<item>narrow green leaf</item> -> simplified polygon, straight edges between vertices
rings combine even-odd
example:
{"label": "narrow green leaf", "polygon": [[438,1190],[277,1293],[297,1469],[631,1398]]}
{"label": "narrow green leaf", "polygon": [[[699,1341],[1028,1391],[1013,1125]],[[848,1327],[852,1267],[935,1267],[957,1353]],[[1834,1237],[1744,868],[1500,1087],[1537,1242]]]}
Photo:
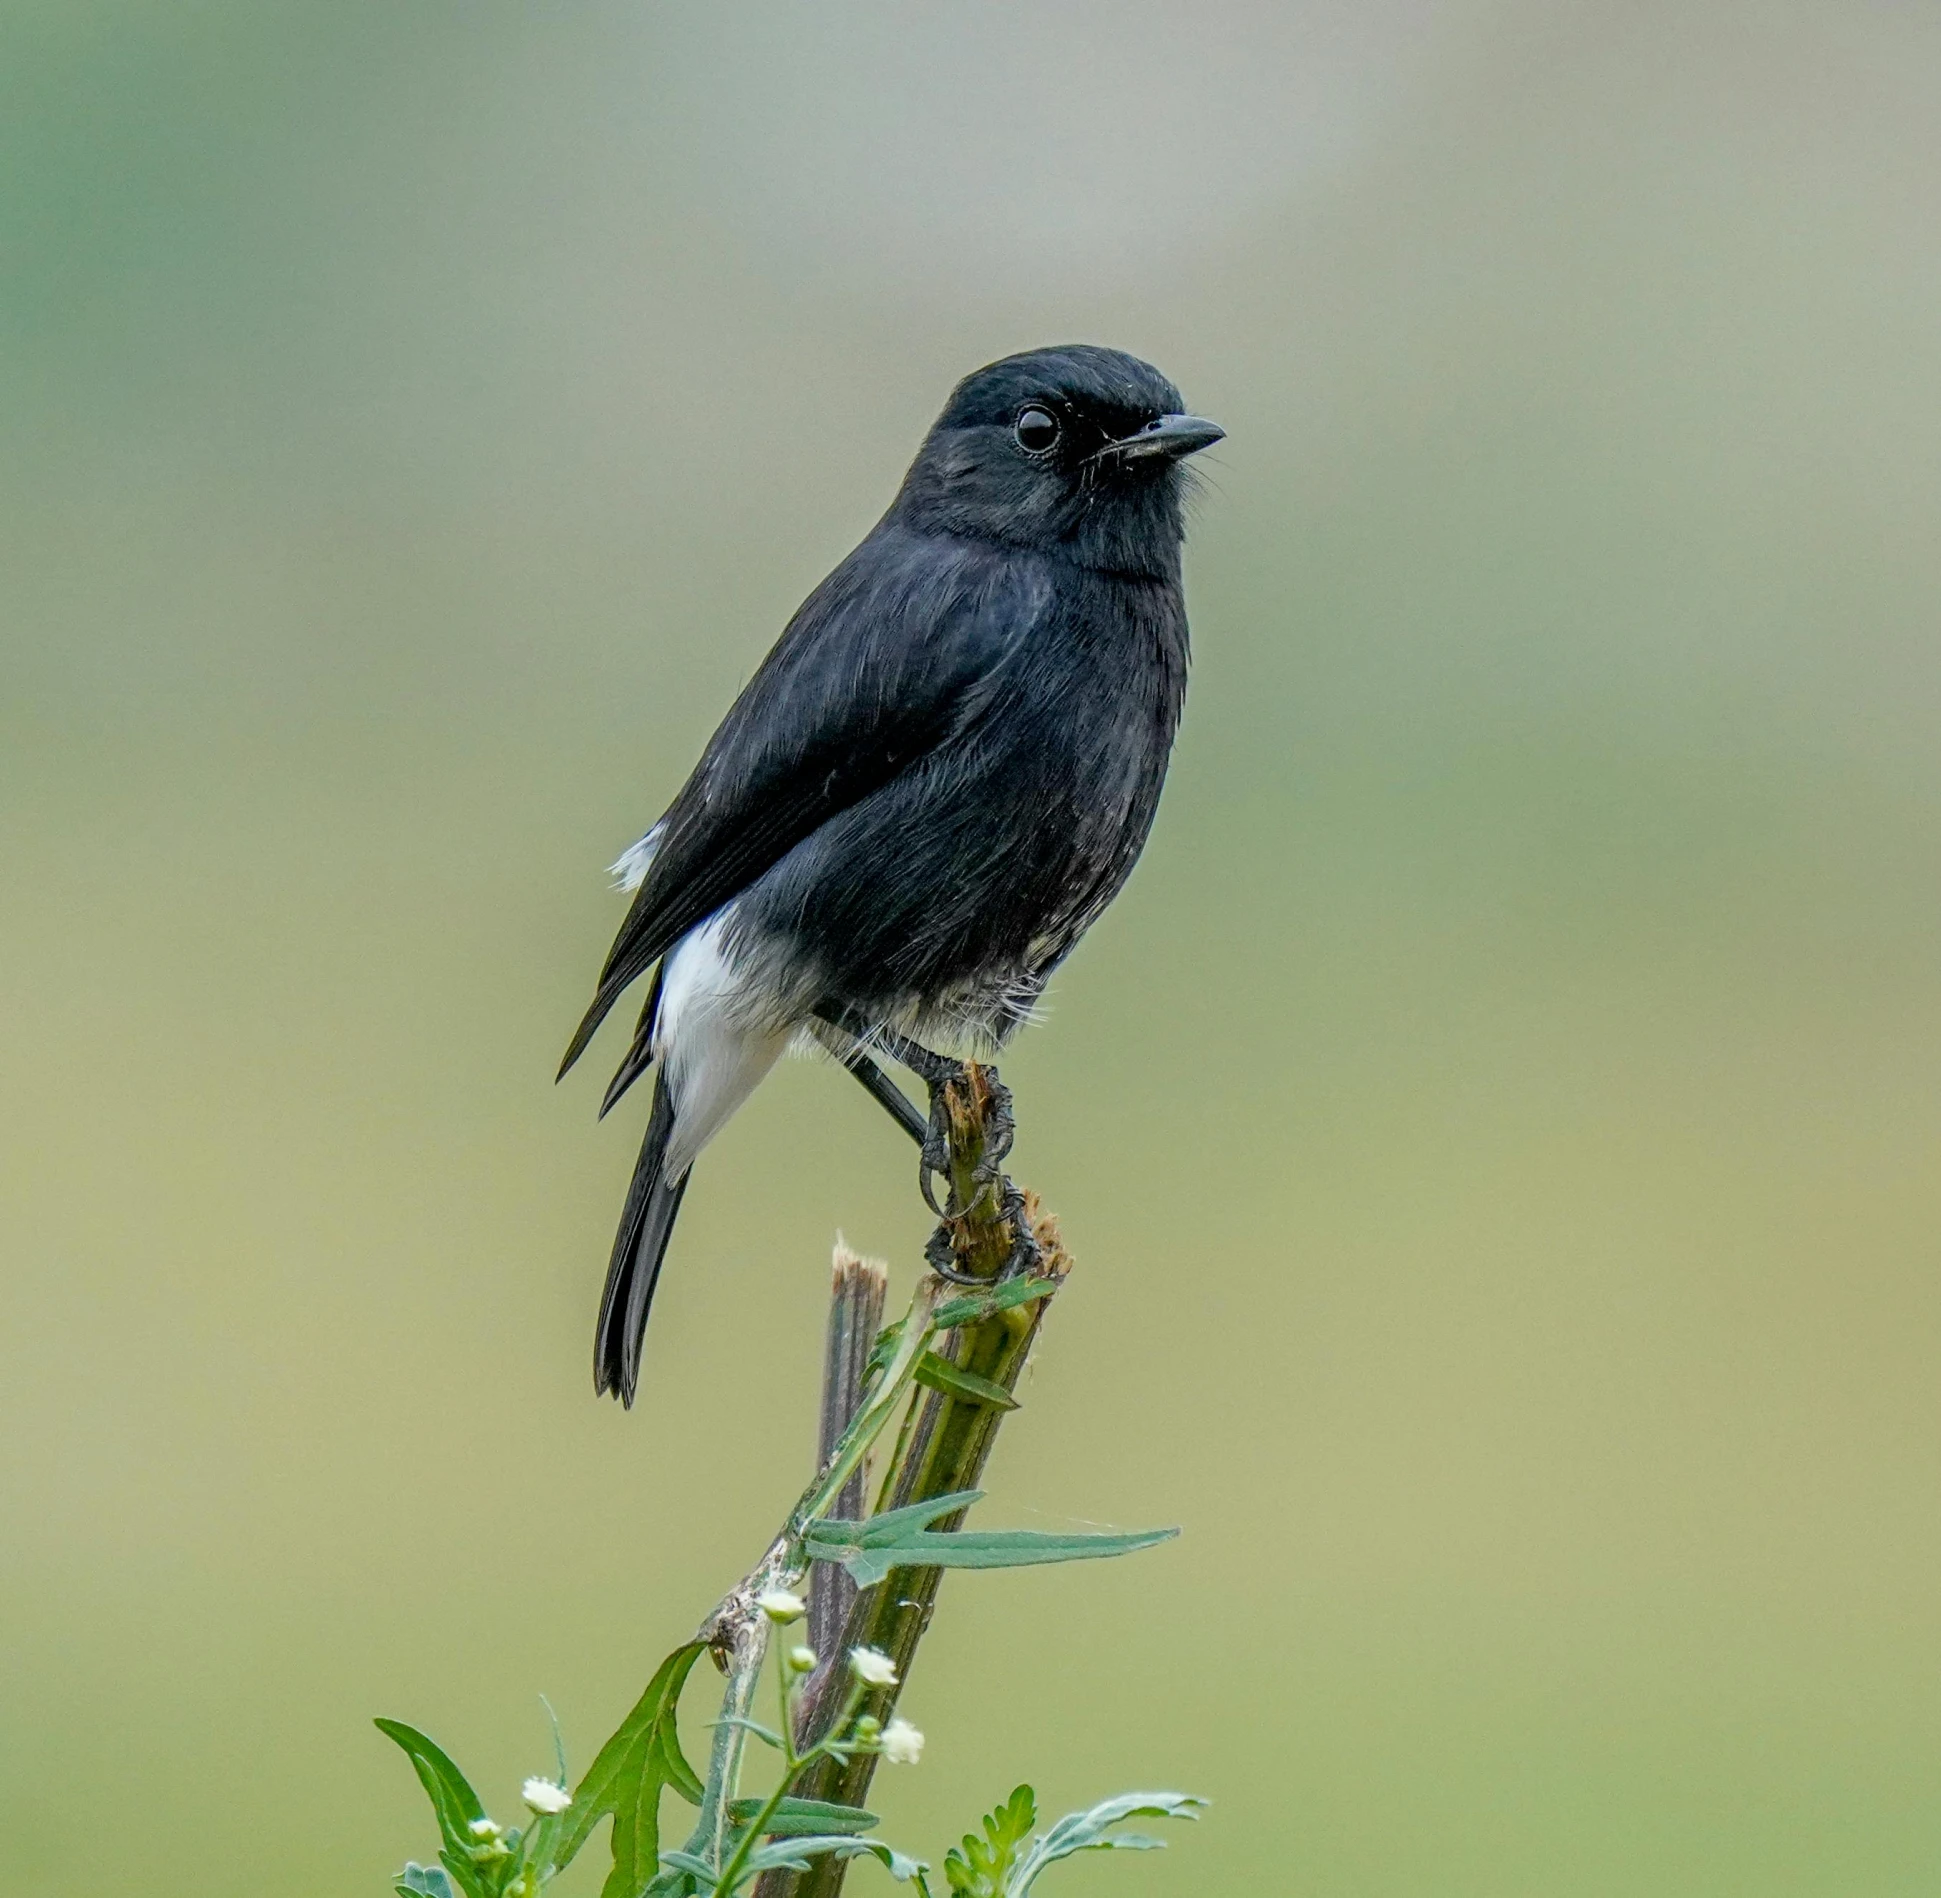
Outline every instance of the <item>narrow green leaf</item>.
{"label": "narrow green leaf", "polygon": [[489,1898],[486,1884],[478,1866],[470,1857],[468,1850],[446,1847],[439,1852],[440,1861],[459,1888],[471,1898]]}
{"label": "narrow green leaf", "polygon": [[945,1394],[959,1397],[1001,1410],[1014,1410],[1020,1407],[1017,1399],[1000,1385],[964,1369],[934,1351],[926,1351],[913,1374],[917,1383]]}
{"label": "narrow green leaf", "polygon": [[473,1898],[483,1898],[483,1884],[469,1856],[469,1848],[477,1842],[469,1829],[471,1822],[486,1816],[478,1797],[454,1762],[432,1739],[406,1723],[380,1718],[373,1724],[405,1752],[432,1803],[445,1850],[440,1857],[461,1888]]}
{"label": "narrow green leaf", "polygon": [[[696,1778],[680,1753],[674,1718],[681,1689],[704,1646],[688,1643],[666,1658],[631,1712],[600,1750],[576,1790],[553,1860],[557,1868],[569,1864],[602,1818],[612,1815],[612,1867],[601,1898],[638,1898],[658,1868],[659,1798],[664,1785],[683,1789]],[[677,1760],[684,1771],[671,1770]]]}
{"label": "narrow green leaf", "polygon": [[427,1736],[403,1722],[380,1718],[373,1725],[406,1752],[440,1816],[442,1827],[448,1815],[454,1822],[450,1837],[469,1843],[465,1835],[471,1821],[485,1816],[482,1804],[456,1764]]}
{"label": "narrow green leaf", "polygon": [[571,1783],[562,1731],[558,1718],[548,1698],[542,1694],[538,1697],[547,1714],[555,1751],[556,1769],[556,1782],[563,1786]]}
{"label": "narrow green leaf", "polygon": [[[808,1798],[784,1797],[770,1818],[764,1836],[771,1837],[806,1836],[820,1834],[853,1834],[870,1830],[879,1823],[878,1815],[860,1808]],[[733,1823],[739,1827],[750,1824],[765,1802],[757,1798],[736,1800],[730,1810]]]}
{"label": "narrow green leaf", "polygon": [[845,1858],[866,1855],[875,1857],[901,1882],[908,1882],[927,1868],[927,1864],[894,1850],[883,1842],[847,1836],[814,1836],[785,1840],[757,1848],[744,1863],[747,1873],[752,1876],[771,1869],[807,1870],[813,1858],[826,1855]]}
{"label": "narrow green leaf", "polygon": [[748,1717],[734,1715],[726,1716],[711,1725],[738,1728],[753,1734],[771,1747],[780,1750],[783,1746],[782,1735],[774,1729]]}
{"label": "narrow green leaf", "polygon": [[803,1533],[804,1543],[822,1560],[841,1560],[850,1551],[897,1543],[911,1531],[921,1529],[945,1515],[970,1506],[984,1497],[980,1489],[952,1493],[879,1513],[864,1520],[820,1519],[808,1525]]}
{"label": "narrow green leaf", "polygon": [[859,1587],[873,1586],[899,1567],[923,1567],[997,1569],[1119,1556],[1156,1545],[1179,1535],[1176,1527],[1143,1532],[1050,1534],[1030,1531],[962,1531],[954,1533],[908,1532],[893,1543],[872,1543],[836,1556]]}
{"label": "narrow green leaf", "polygon": [[1059,1281],[1047,1278],[1020,1278],[1005,1281],[988,1292],[973,1293],[943,1302],[932,1312],[932,1324],[939,1329],[950,1329],[981,1321],[1000,1312],[1047,1296],[1058,1289]]}
{"label": "narrow green leaf", "polygon": [[570,1816],[570,1807],[567,1812],[537,1817],[527,1830],[525,1861],[545,1872],[555,1865],[559,1840]]}
{"label": "narrow green leaf", "polygon": [[710,1889],[714,1883],[714,1870],[705,1859],[684,1850],[669,1850],[659,1854],[659,1862],[663,1865],[694,1878]]}

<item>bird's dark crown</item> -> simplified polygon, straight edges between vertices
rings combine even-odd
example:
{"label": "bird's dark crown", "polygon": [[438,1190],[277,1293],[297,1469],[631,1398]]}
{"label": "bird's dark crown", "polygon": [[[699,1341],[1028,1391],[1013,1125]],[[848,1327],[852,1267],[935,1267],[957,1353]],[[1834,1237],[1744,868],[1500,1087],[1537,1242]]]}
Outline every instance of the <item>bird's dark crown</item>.
{"label": "bird's dark crown", "polygon": [[1114,448],[1184,409],[1179,390],[1153,366],[1129,354],[1095,345],[1076,344],[1015,354],[971,373],[958,385],[922,446],[890,515],[918,531],[949,533],[1057,554],[1096,569],[1160,578],[1178,575],[1185,473],[1176,454],[1124,456]]}
{"label": "bird's dark crown", "polygon": [[1062,405],[1068,412],[1118,436],[1130,433],[1158,416],[1183,410],[1183,398],[1174,384],[1151,365],[1126,353],[1095,345],[1078,344],[1030,351],[1004,358],[967,376],[956,388],[936,426],[951,429],[993,425],[1010,428],[1021,408],[1034,398]]}

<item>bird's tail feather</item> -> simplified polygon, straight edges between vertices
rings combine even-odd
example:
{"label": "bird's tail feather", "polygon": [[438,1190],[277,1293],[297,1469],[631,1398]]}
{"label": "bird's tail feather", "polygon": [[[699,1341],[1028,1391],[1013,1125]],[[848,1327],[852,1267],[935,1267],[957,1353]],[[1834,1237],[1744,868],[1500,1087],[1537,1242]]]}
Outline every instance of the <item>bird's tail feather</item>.
{"label": "bird's tail feather", "polygon": [[673,1101],[664,1075],[657,1080],[652,1109],[612,1252],[596,1331],[595,1352],[596,1392],[616,1395],[630,1409],[637,1389],[643,1337],[660,1268],[688,1178],[687,1171],[672,1179],[666,1177],[664,1161],[674,1125]]}

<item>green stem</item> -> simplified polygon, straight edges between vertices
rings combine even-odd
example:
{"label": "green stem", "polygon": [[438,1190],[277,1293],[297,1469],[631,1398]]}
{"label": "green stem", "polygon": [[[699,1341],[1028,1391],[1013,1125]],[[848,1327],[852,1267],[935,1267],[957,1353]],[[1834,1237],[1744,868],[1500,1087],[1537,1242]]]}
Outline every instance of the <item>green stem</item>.
{"label": "green stem", "polygon": [[[927,1388],[906,1418],[878,1507],[892,1507],[976,1487],[1007,1411]],[[988,1130],[1001,1110],[993,1077],[974,1067],[951,1090],[951,1175],[957,1212],[950,1226],[958,1270],[994,1280],[1012,1257],[1015,1237],[1000,1194],[975,1183]],[[935,1605],[942,1570],[930,1567],[896,1570],[879,1585],[860,1593],[844,1630],[843,1647],[874,1646],[895,1661],[899,1686],[867,1690],[860,1708],[887,1724]],[[1051,1299],[1047,1297],[958,1330],[950,1354],[959,1366],[1009,1391],[1020,1379]],[[827,1756],[798,1777],[803,1795],[849,1805],[864,1804],[879,1755]],[[838,1898],[849,1861],[823,1858],[805,1873],[768,1873],[757,1888],[761,1898]],[[1060,1281],[1070,1268],[1052,1222],[1030,1214],[1041,1253],[1040,1271]],[[944,1530],[959,1526],[961,1514],[937,1523]]]}
{"label": "green stem", "polygon": [[748,1731],[740,1722],[748,1719],[766,1650],[770,1624],[759,1612],[746,1620],[737,1631],[721,1713],[711,1748],[709,1767],[695,1827],[685,1849],[718,1866],[725,1847]]}
{"label": "green stem", "polygon": [[934,1274],[926,1274],[918,1285],[901,1328],[893,1357],[840,1441],[836,1454],[803,1494],[761,1560],[705,1620],[698,1635],[718,1656],[736,1647],[742,1625],[761,1616],[755,1598],[772,1583],[793,1587],[808,1569],[801,1540],[804,1529],[835,1505],[850,1477],[859,1468],[909,1388],[935,1329],[932,1313],[949,1287]]}
{"label": "green stem", "polygon": [[[741,1870],[801,1771],[821,1759],[832,1757],[825,1740],[797,1760],[789,1737],[793,1717],[785,1666],[783,1670],[782,1703],[785,1767],[775,1787],[742,1834],[728,1862],[720,1867],[716,1889],[722,1898],[732,1898]],[[852,1693],[847,1711],[831,1731],[838,1736],[850,1722],[861,1699],[860,1693]]]}
{"label": "green stem", "polygon": [[[726,1648],[728,1680],[696,1827],[686,1849],[721,1866],[747,1731],[736,1722],[748,1716],[771,1626],[754,1601],[771,1582],[793,1583],[807,1567],[801,1548],[801,1532],[833,1504],[906,1393],[935,1329],[931,1315],[949,1287],[933,1274],[927,1274],[916,1289],[892,1359],[840,1441],[836,1454],[804,1493],[761,1562],[712,1613],[701,1634],[719,1654]],[[826,1765],[827,1755],[804,1755]],[[784,1740],[793,1749],[792,1732]]]}
{"label": "green stem", "polygon": [[784,1534],[798,1544],[803,1530],[836,1502],[851,1475],[859,1468],[908,1388],[935,1330],[930,1314],[949,1288],[942,1279],[927,1273],[919,1284],[901,1328],[894,1355],[874,1389],[849,1425],[828,1465],[792,1511]]}
{"label": "green stem", "polygon": [[788,1791],[793,1774],[785,1771],[773,1791],[742,1834],[728,1862],[721,1867],[716,1891],[724,1898],[732,1898],[742,1868]]}

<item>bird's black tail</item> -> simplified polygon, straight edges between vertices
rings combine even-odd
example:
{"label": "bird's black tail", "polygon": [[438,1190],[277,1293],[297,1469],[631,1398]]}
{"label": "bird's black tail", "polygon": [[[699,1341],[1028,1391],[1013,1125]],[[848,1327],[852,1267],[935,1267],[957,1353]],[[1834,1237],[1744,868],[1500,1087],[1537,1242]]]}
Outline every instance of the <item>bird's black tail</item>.
{"label": "bird's black tail", "polygon": [[631,1408],[637,1387],[643,1339],[656,1280],[689,1175],[665,1178],[664,1159],[675,1116],[664,1074],[657,1081],[650,1118],[624,1208],[610,1263],[596,1331],[595,1352],[596,1392],[616,1394],[625,1407]]}

